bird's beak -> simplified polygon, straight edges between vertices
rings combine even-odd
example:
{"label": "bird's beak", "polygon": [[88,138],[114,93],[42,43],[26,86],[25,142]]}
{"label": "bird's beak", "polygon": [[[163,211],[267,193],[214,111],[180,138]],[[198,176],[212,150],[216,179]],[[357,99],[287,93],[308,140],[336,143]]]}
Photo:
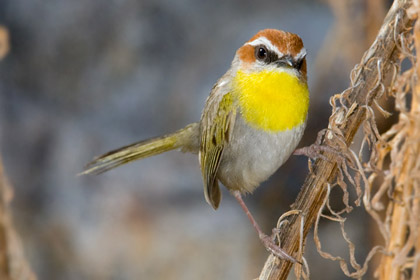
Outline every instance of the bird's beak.
{"label": "bird's beak", "polygon": [[290,56],[287,56],[285,59],[285,61],[287,64],[288,65],[293,68],[294,68],[296,63],[295,63],[294,59]]}
{"label": "bird's beak", "polygon": [[294,68],[296,65],[296,63],[292,57],[293,56],[287,55],[280,58],[276,61],[277,66],[288,67]]}

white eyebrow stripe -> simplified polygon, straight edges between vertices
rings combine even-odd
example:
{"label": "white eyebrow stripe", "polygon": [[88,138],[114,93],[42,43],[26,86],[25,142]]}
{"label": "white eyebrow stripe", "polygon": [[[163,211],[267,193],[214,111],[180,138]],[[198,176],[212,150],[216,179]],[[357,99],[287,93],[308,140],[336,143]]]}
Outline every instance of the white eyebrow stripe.
{"label": "white eyebrow stripe", "polygon": [[278,50],[278,48],[270,42],[267,38],[263,37],[260,37],[251,42],[245,43],[248,45],[254,46],[261,45],[261,44],[264,45],[272,51],[276,52],[279,56],[283,56],[284,54]]}
{"label": "white eyebrow stripe", "polygon": [[296,53],[296,58],[297,60],[301,59],[305,57],[307,53],[306,54],[306,49],[304,48],[303,47],[297,55]]}

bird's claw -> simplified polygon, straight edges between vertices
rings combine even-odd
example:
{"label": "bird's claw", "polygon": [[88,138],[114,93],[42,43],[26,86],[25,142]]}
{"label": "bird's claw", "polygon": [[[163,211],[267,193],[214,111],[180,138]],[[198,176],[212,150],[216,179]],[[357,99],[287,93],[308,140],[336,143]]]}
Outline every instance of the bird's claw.
{"label": "bird's claw", "polygon": [[273,238],[274,237],[263,234],[259,236],[261,240],[267,250],[279,258],[282,259],[289,261],[293,263],[297,263],[302,264],[294,258],[285,252],[280,246],[275,243]]}
{"label": "bird's claw", "polygon": [[300,148],[295,150],[293,153],[295,155],[303,155],[308,157],[311,159],[317,159],[319,158],[325,161],[330,162],[332,162],[322,153],[329,153],[337,155],[340,159],[345,158],[344,154],[343,154],[339,151],[329,146],[327,146],[316,144],[312,144],[312,145],[305,147]]}

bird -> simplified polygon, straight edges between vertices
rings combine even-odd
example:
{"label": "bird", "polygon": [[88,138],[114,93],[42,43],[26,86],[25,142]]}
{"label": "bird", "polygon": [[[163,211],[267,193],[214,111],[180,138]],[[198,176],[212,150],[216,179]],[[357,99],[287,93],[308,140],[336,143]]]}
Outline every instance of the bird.
{"label": "bird", "polygon": [[309,92],[307,82],[306,50],[300,37],[293,33],[275,29],[265,29],[259,31],[236,51],[230,68],[214,85],[207,99],[199,122],[192,123],[173,133],[141,141],[109,152],[92,160],[81,174],[99,174],[124,164],[175,149],[185,152],[197,154],[202,174],[205,201],[216,210],[221,202],[221,194],[219,183],[223,184],[234,196],[250,220],[265,248],[279,258],[295,263],[297,260],[282,249],[275,241],[273,237],[264,233],[250,212],[242,198],[244,194],[251,193],[264,181],[268,179],[291,155],[302,138],[306,126],[309,103]]}

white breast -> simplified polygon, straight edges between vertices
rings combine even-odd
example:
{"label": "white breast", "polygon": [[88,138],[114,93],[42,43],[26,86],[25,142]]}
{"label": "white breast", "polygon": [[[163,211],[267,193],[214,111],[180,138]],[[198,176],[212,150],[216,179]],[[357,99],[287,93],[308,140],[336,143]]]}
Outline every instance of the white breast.
{"label": "white breast", "polygon": [[295,128],[277,133],[270,133],[255,129],[247,125],[238,113],[232,137],[229,143],[225,148],[220,165],[218,175],[219,180],[229,189],[234,190],[240,190],[246,192],[251,192],[261,183],[266,180],[287,160],[298,144],[303,135],[306,122]]}

